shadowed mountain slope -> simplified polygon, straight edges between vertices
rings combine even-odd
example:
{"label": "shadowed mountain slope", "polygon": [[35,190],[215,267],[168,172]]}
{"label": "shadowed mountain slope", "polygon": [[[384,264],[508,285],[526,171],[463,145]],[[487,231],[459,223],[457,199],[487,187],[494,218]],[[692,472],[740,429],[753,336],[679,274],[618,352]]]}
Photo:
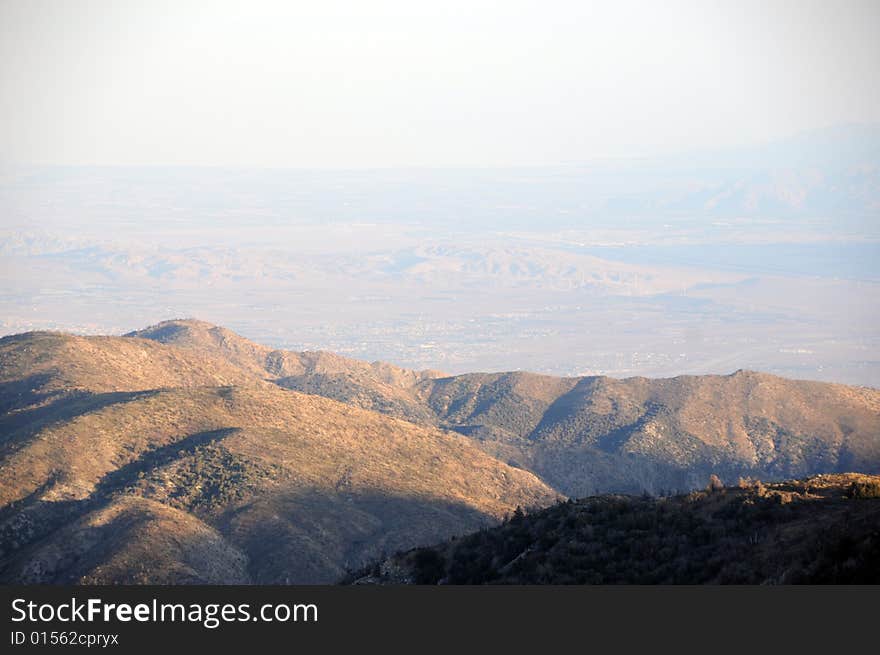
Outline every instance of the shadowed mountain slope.
{"label": "shadowed mountain slope", "polygon": [[348,577],[347,581],[363,584],[793,584],[803,583],[826,584],[880,583],[880,477],[855,474],[838,474],[765,485],[759,481],[743,480],[737,487],[717,488],[669,497],[602,495],[571,501],[529,514],[516,513],[502,525],[438,545],[396,554]]}

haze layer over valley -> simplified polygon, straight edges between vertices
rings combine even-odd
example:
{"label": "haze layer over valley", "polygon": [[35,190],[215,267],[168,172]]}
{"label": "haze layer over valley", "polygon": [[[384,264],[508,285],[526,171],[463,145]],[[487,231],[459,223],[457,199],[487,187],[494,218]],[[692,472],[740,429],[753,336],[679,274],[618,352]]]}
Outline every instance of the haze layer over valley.
{"label": "haze layer over valley", "polygon": [[546,168],[325,171],[202,168],[76,167],[10,168],[0,177],[0,334],[55,328],[93,334],[121,334],[164,317],[199,316],[271,346],[296,350],[324,349],[363,359],[392,361],[407,368],[432,368],[454,373],[521,369],[557,375],[663,376],[730,372],[744,367],[792,377],[880,386],[880,244],[880,132],[872,126],[844,126],[759,147],[648,160],[624,160]]}

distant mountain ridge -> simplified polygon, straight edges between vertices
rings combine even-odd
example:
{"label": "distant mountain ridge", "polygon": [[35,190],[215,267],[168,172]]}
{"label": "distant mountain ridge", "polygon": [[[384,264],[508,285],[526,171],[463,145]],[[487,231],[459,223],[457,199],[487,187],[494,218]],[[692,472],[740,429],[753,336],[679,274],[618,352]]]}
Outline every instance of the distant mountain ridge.
{"label": "distant mountain ridge", "polygon": [[522,372],[478,373],[449,376],[437,371],[412,371],[381,362],[368,363],[321,351],[300,353],[269,349],[221,327],[194,320],[167,321],[125,336],[157,341],[200,357],[219,357],[223,364],[286,388],[325,397],[420,424],[453,430],[472,439],[485,453],[535,473],[565,495],[581,496],[598,491],[638,492],[698,488],[712,472],[733,480],[744,474],[771,479],[785,479],[824,472],[859,471],[880,473],[880,390],[808,381],[790,380],[752,371],[738,371],[729,375],[682,376],[666,379],[586,377],[564,378]]}
{"label": "distant mountain ridge", "polygon": [[755,475],[770,479],[783,479],[825,472],[880,471],[880,391],[869,388],[787,379],[748,370],[726,375],[683,376],[667,379],[586,377],[562,378],[521,372],[485,373],[444,376],[434,371],[379,377],[380,365],[348,365],[349,360],[337,360],[338,366],[307,370],[274,379],[279,386],[331,398],[415,422],[454,430],[474,440],[482,449],[496,457],[532,471],[565,495],[580,496],[599,491],[637,492],[697,488],[714,472],[734,481],[739,475]]}
{"label": "distant mountain ridge", "polygon": [[[422,222],[464,231],[521,229],[540,224],[555,229],[578,228],[585,218],[607,224],[621,220],[666,220],[688,214],[699,219],[761,217],[873,216],[880,200],[880,123],[852,123],[811,130],[758,145],[697,150],[669,155],[574,162],[565,165],[503,168],[381,169],[349,172],[283,169],[220,169],[209,167],[37,167],[14,170],[0,180],[0,200],[17,210],[9,219],[16,227],[31,226],[35,217],[44,225],[59,224],[71,209],[103,228],[116,225],[120,218],[139,221],[149,216],[158,228],[180,220],[180,216],[207,217],[224,223],[230,219],[215,210],[224,206],[232,216],[245,215],[254,222],[254,203],[272,219],[298,217],[305,222],[401,224]],[[111,207],[90,201],[88,190],[112,185],[128,201]],[[151,209],[172,203],[176,212],[156,216]]]}
{"label": "distant mountain ridge", "polygon": [[369,375],[380,381],[399,386],[410,385],[425,379],[443,376],[441,372],[431,371],[415,372],[382,362],[368,363],[324,351],[298,352],[274,349],[254,343],[225,328],[202,321],[189,319],[165,321],[139,331],[131,332],[123,336],[145,339],[196,351],[217,352],[234,364],[257,374],[268,374],[275,377],[284,377],[309,374],[326,374],[358,372]]}
{"label": "distant mountain ridge", "polygon": [[323,352],[298,353],[261,346],[223,328],[195,320],[173,320],[119,337],[80,337],[42,331],[0,338],[0,580],[38,582],[328,582],[382,554],[438,541],[494,522],[517,507],[545,507],[561,496],[583,496],[598,492],[656,492],[701,487],[712,472],[730,483],[741,475],[778,479],[845,471],[880,473],[880,390],[792,380],[742,370],[727,376],[686,376],[668,379],[561,378],[517,372],[450,376],[434,371],[411,371],[380,362],[368,363]]}

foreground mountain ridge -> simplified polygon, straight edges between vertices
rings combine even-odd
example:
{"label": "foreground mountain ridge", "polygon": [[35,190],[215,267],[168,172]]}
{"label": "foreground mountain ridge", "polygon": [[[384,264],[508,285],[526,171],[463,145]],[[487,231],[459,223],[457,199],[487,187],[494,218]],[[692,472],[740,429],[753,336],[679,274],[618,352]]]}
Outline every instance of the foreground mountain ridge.
{"label": "foreground mountain ridge", "polygon": [[840,473],[770,484],[744,478],[735,486],[710,485],[707,489],[668,497],[606,495],[584,498],[528,514],[518,511],[499,526],[443,543],[396,554],[348,576],[343,582],[361,584],[880,584],[880,477]]}
{"label": "foreground mountain ridge", "polygon": [[195,320],[172,320],[120,337],[81,337],[43,331],[0,338],[0,580],[35,582],[328,582],[384,553],[439,541],[495,522],[518,506],[540,508],[563,496],[698,488],[712,472],[729,482],[744,474],[770,480],[846,471],[880,472],[880,392],[872,389],[790,380],[744,370],[728,376],[690,376],[668,379],[561,378],[518,372],[449,376],[436,371],[411,371],[380,362],[368,363],[323,352],[298,353],[261,346],[223,328]]}

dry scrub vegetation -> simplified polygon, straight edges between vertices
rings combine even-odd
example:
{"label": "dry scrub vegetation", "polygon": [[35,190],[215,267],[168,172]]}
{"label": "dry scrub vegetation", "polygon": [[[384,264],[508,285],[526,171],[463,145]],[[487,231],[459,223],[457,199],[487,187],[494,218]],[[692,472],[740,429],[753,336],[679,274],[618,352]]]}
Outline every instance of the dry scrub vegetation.
{"label": "dry scrub vegetation", "polygon": [[460,435],[410,423],[331,400],[287,390],[266,381],[247,357],[265,355],[257,346],[224,360],[224,350],[170,345],[139,338],[84,338],[42,333],[0,341],[5,412],[0,419],[2,433],[0,481],[0,571],[5,581],[50,582],[218,582],[222,581],[329,582],[368,559],[407,545],[425,543],[495,521],[518,504],[538,506],[553,502],[557,494],[531,474],[492,459]]}
{"label": "dry scrub vegetation", "polygon": [[[84,337],[42,332],[0,338],[0,580],[7,582],[328,582],[384,554],[490,526],[518,506],[539,509],[561,498],[610,491],[663,495],[704,485],[710,472],[729,483],[744,475],[774,480],[850,470],[880,472],[880,391],[792,380],[751,372],[663,380],[553,377],[522,373],[474,374],[450,377],[435,371],[410,371],[383,363],[366,363],[323,352],[296,353],[263,347],[220,327],[193,320],[169,321],[123,337]],[[871,486],[853,488],[852,497],[871,496]]]}

